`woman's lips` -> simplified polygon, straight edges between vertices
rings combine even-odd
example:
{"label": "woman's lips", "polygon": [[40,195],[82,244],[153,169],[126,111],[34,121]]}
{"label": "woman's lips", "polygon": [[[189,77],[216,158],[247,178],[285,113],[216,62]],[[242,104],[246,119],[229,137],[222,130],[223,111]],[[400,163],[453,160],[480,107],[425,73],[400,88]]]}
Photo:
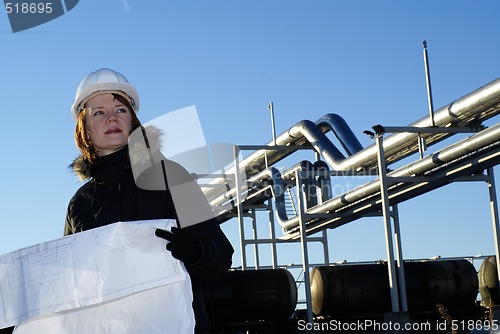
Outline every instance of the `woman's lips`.
{"label": "woman's lips", "polygon": [[121,129],[117,128],[112,128],[108,129],[105,133],[106,134],[121,133],[122,131]]}

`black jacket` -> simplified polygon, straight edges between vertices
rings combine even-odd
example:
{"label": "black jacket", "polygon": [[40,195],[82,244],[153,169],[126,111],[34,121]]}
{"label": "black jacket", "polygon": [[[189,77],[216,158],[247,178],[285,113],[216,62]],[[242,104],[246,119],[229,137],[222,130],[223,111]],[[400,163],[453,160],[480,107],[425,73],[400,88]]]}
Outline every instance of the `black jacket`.
{"label": "black jacket", "polygon": [[[145,190],[138,187],[134,179],[127,147],[106,156],[100,157],[90,167],[81,156],[71,166],[76,173],[83,178],[90,179],[75,194],[69,203],[64,230],[64,234],[67,235],[121,221],[127,221],[170,218],[176,218],[175,208],[169,191],[155,190]],[[233,248],[220,228],[216,219],[210,219],[205,222],[186,227],[203,245],[203,252],[202,259],[193,265],[185,265],[192,281],[193,297],[193,305],[196,321],[195,333],[208,333],[209,323],[203,300],[202,289],[203,284],[214,280],[229,269],[232,263]],[[192,178],[183,167],[174,162],[166,160],[168,169],[174,169],[181,178]],[[171,187],[176,180],[168,179],[168,183]],[[197,191],[202,192],[198,187]]]}

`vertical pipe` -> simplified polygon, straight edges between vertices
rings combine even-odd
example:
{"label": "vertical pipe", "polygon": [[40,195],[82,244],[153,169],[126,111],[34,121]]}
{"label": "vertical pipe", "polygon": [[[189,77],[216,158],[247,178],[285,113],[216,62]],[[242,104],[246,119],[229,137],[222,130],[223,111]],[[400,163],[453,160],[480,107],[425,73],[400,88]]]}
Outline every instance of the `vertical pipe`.
{"label": "vertical pipe", "polygon": [[[487,169],[488,181],[488,185],[490,201],[490,205],[492,217],[492,222],[493,226],[495,247],[496,263],[496,267],[500,269],[500,231],[498,210],[498,206],[493,168],[491,167]],[[500,287],[500,270],[497,270],[497,278]]]}
{"label": "vertical pipe", "polygon": [[273,102],[270,102],[268,106],[268,108],[270,111],[271,115],[271,119],[272,133],[274,146],[276,146],[277,145],[276,140],[275,122],[274,117],[274,111]]}
{"label": "vertical pipe", "polygon": [[422,135],[421,133],[418,133],[418,141],[419,155],[420,159],[423,159],[424,155],[424,153],[426,150],[427,149],[426,144],[426,140]]}
{"label": "vertical pipe", "polygon": [[251,209],[252,228],[252,232],[253,232],[252,236],[254,241],[255,241],[253,245],[254,249],[255,269],[258,270],[260,269],[260,265],[259,246],[257,241],[258,239],[258,235],[256,217],[256,213],[254,208]]}
{"label": "vertical pipe", "polygon": [[408,310],[406,290],[406,284],[404,268],[404,260],[402,252],[401,231],[400,232],[399,217],[398,207],[397,204],[392,206],[393,210],[394,232],[396,243],[397,269],[398,273],[398,277],[399,291],[401,310],[406,313]]}
{"label": "vertical pipe", "polygon": [[278,266],[277,255],[276,238],[275,219],[273,205],[271,198],[270,200],[269,198],[268,203],[269,224],[270,232],[270,236],[272,240],[271,249],[271,253],[273,270],[274,268],[275,270]]}
{"label": "vertical pipe", "polygon": [[322,232],[322,240],[324,256],[324,263],[325,265],[329,265],[330,264],[329,257],[328,238],[327,231],[325,228]]}
{"label": "vertical pipe", "polygon": [[398,286],[396,278],[394,251],[391,227],[391,220],[389,209],[389,203],[387,185],[386,167],[383,146],[383,134],[376,134],[376,141],[378,149],[377,153],[380,184],[380,189],[382,204],[386,245],[386,249],[388,265],[389,284],[391,297],[392,312],[400,312],[399,301]]}
{"label": "vertical pipe", "polygon": [[[321,242],[323,246],[324,258],[324,265],[329,265],[329,259],[328,240],[328,236],[327,231],[328,230],[324,229],[322,231]],[[317,197],[318,205],[319,205],[323,204],[324,198],[325,198],[322,175],[321,175],[315,180],[318,182],[317,185],[318,190]],[[316,160],[316,161],[320,161],[319,160],[318,156]]]}
{"label": "vertical pipe", "polygon": [[424,60],[425,70],[426,80],[428,99],[429,112],[431,124],[431,126],[435,126],[434,117],[434,111],[432,93],[429,64],[428,57],[427,47],[427,43],[424,39],[423,44],[423,50]]}
{"label": "vertical pipe", "polygon": [[301,169],[297,169],[295,173],[296,179],[297,195],[298,209],[300,232],[300,237],[302,252],[302,257],[304,277],[305,287],[306,304],[306,308],[307,324],[313,324],[312,302],[312,298],[310,288],[310,278],[309,265],[308,250],[306,230],[305,221],[305,212],[304,199],[301,193],[303,192],[302,187],[302,178],[304,177],[304,173]]}
{"label": "vertical pipe", "polygon": [[246,251],[246,242],[244,234],[244,228],[243,213],[242,200],[240,191],[241,187],[241,182],[239,170],[239,149],[237,145],[233,145],[234,155],[234,159],[235,181],[237,208],[238,220],[239,230],[241,257],[241,262],[242,270],[246,270],[247,266]]}

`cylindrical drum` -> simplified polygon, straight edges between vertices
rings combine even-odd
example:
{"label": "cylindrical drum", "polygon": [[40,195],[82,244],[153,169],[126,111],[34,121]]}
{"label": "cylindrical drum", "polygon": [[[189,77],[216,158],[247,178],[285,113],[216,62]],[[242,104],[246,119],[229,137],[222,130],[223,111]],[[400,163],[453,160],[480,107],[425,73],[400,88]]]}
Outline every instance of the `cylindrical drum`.
{"label": "cylindrical drum", "polygon": [[317,315],[323,315],[360,314],[382,309],[390,309],[390,296],[387,269],[385,265],[372,264],[366,265],[357,265],[321,266],[313,268],[311,272],[311,291],[313,312]]}
{"label": "cylindrical drum", "polygon": [[[383,313],[391,311],[391,303],[387,264],[368,264],[366,265],[348,265],[315,267],[311,273],[311,288],[313,312],[318,315],[347,315],[369,313]],[[478,290],[478,280],[475,268],[469,261],[463,260],[443,261],[405,262],[404,267],[408,307],[409,311],[435,310],[436,304],[440,303],[449,308],[462,308],[474,306]]]}
{"label": "cylindrical drum", "polygon": [[297,302],[297,292],[295,280],[288,270],[284,269],[268,269],[262,270],[230,271],[222,278],[204,287],[205,304],[211,320],[216,324],[240,321],[263,320],[272,320],[285,319],[291,316],[295,309]]}
{"label": "cylindrical drum", "polygon": [[482,260],[483,262],[480,267],[478,275],[479,283],[479,289],[481,297],[481,305],[485,307],[491,307],[500,304],[499,281],[495,255]]}

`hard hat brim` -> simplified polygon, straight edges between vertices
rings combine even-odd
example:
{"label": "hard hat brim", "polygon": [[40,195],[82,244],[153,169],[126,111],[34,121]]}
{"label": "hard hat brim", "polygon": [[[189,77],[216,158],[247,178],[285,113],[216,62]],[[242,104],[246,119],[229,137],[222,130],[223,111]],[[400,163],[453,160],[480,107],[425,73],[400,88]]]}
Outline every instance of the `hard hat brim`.
{"label": "hard hat brim", "polygon": [[81,93],[79,99],[75,100],[75,101],[72,107],[72,115],[75,122],[77,121],[79,113],[83,110],[86,103],[92,98],[98,95],[109,93],[121,95],[129,101],[135,113],[137,113],[139,109],[139,100],[138,95],[134,87],[127,83],[97,83],[89,86],[85,91]]}

